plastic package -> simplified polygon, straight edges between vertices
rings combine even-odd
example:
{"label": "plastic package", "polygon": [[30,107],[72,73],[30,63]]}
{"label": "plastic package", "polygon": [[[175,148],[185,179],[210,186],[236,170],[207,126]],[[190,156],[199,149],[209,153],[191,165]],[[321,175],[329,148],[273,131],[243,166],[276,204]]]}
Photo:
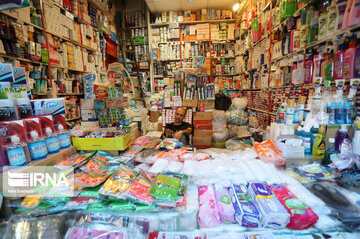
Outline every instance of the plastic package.
{"label": "plastic package", "polygon": [[67,159],[56,164],[55,167],[60,168],[58,169],[64,170],[70,168],[76,168],[84,164],[87,160],[93,156],[95,152],[91,153],[79,154],[76,154],[74,155],[67,158]]}
{"label": "plastic package", "polygon": [[199,162],[191,160],[187,160],[184,162],[183,169],[183,173],[189,176],[196,176],[198,171],[198,166]]}
{"label": "plastic package", "polygon": [[260,159],[266,162],[273,162],[278,167],[284,167],[286,164],[286,160],[283,158],[281,153],[276,149],[274,145],[270,140],[266,140],[266,141],[259,143],[255,142],[255,143],[254,147]]}
{"label": "plastic package", "polygon": [[165,175],[159,174],[156,178],[156,180],[154,186],[150,189],[149,194],[155,197],[156,199],[161,200],[172,202],[176,202],[177,195],[180,185],[180,179],[175,177],[170,177]]}
{"label": "plastic package", "polygon": [[194,185],[188,185],[187,188],[186,193],[186,197],[187,197],[185,210],[181,212],[180,218],[183,219],[181,220],[180,221],[179,230],[184,230],[188,231],[197,229],[197,218],[199,206],[198,195],[198,188]]}
{"label": "plastic package", "polygon": [[151,205],[154,200],[154,197],[148,194],[148,193],[152,187],[155,181],[155,175],[142,171],[141,175],[132,183],[127,193],[126,197],[131,200],[135,202],[144,204]]}
{"label": "plastic package", "polygon": [[153,164],[157,159],[157,155],[158,155],[160,151],[152,149],[148,149],[136,154],[135,159],[136,162],[151,164]]}
{"label": "plastic package", "polygon": [[104,175],[98,176],[100,175],[89,173],[85,173],[82,172],[74,174],[74,183],[79,186],[82,187],[95,187],[99,185],[105,181],[108,177],[108,175]]}
{"label": "plastic package", "polygon": [[262,183],[250,183],[248,186],[248,190],[257,207],[261,213],[262,223],[263,227],[278,228],[284,228],[288,224],[290,220],[290,216],[287,211],[275,196],[267,185]]}
{"label": "plastic package", "polygon": [[219,213],[222,224],[223,223],[229,224],[237,222],[235,220],[235,211],[231,201],[227,187],[220,187],[222,188],[215,187],[215,194]]}
{"label": "plastic package", "polygon": [[160,148],[163,149],[167,150],[171,150],[179,148],[182,148],[183,146],[183,144],[176,139],[172,138],[167,138],[163,140],[159,145]]}
{"label": "plastic package", "polygon": [[158,159],[154,164],[149,170],[148,172],[157,174],[158,173],[163,172],[169,164],[169,161],[165,159]]}
{"label": "plastic package", "polygon": [[175,173],[180,173],[183,166],[183,163],[176,161],[170,161],[168,165],[165,169],[164,172]]}
{"label": "plastic package", "polygon": [[187,148],[186,147],[182,147],[182,148],[170,150],[171,151],[164,151],[158,154],[157,158],[159,159],[163,158],[162,159],[174,160],[178,160],[180,156],[186,153],[187,152]]}
{"label": "plastic package", "polygon": [[196,175],[202,177],[210,177],[212,176],[214,172],[214,168],[212,162],[214,160],[203,160],[205,161],[200,161],[197,165],[196,171]]}
{"label": "plastic package", "polygon": [[220,225],[220,216],[217,207],[215,195],[213,186],[211,185],[209,186],[200,186],[199,189],[199,206],[198,221],[199,227],[204,228],[209,228],[214,227]]}
{"label": "plastic package", "polygon": [[277,184],[273,184],[271,187],[272,191],[280,202],[287,210],[290,215],[290,223],[286,226],[291,229],[302,229],[300,230],[306,229],[310,227],[318,221],[319,217],[307,206],[295,197],[285,186]]}
{"label": "plastic package", "polygon": [[235,218],[238,223],[242,226],[247,227],[259,227],[261,222],[260,219],[260,214],[247,191],[246,187],[243,185],[232,185],[229,189],[229,193],[231,197],[231,200],[235,210]]}

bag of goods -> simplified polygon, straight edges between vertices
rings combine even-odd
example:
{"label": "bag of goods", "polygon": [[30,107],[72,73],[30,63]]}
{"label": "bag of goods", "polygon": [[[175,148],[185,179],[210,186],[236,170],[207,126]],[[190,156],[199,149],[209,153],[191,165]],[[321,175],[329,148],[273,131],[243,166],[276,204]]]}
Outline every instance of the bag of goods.
{"label": "bag of goods", "polygon": [[242,185],[231,185],[229,188],[229,192],[233,206],[235,210],[235,218],[238,223],[242,226],[247,227],[259,227],[261,222],[260,213],[256,207],[250,195],[248,194],[246,186]]}
{"label": "bag of goods", "polygon": [[162,206],[169,206],[174,207],[176,206],[177,196],[181,181],[179,178],[173,177],[169,175],[167,175],[159,174],[156,178],[156,180],[154,186],[150,189],[149,194],[155,197],[154,203],[157,205]]}
{"label": "bag of goods", "polygon": [[282,155],[275,147],[271,140],[266,140],[266,141],[259,143],[255,142],[254,149],[255,147],[256,152],[261,160],[265,162],[270,162],[275,163],[275,166],[278,167],[285,167],[286,165],[286,161],[284,157]]}
{"label": "bag of goods", "polygon": [[270,188],[270,187],[263,183],[250,183],[248,186],[248,191],[255,203],[261,214],[262,222],[263,227],[278,228],[285,228],[290,220],[290,215],[284,207],[279,201],[273,193]]}
{"label": "bag of goods", "polygon": [[209,185],[211,186],[200,186],[199,189],[199,206],[198,221],[199,227],[204,228],[211,228],[220,225],[220,217],[217,206],[216,201],[213,185]]}
{"label": "bag of goods", "polygon": [[227,224],[229,224],[236,223],[235,218],[235,211],[230,199],[229,193],[227,187],[215,187],[215,193],[218,209],[220,216],[221,222]]}
{"label": "bag of goods", "polygon": [[271,189],[277,198],[280,202],[287,210],[290,215],[290,222],[287,226],[287,228],[294,229],[301,229],[301,230],[309,228],[317,222],[319,218],[311,209],[298,199],[283,185],[275,184],[271,185]]}
{"label": "bag of goods", "polygon": [[155,175],[141,170],[141,174],[131,185],[126,196],[126,198],[135,202],[148,205],[151,205],[154,200],[154,197],[148,194],[148,193],[152,187],[155,181]]}
{"label": "bag of goods", "polygon": [[91,152],[93,153],[77,154],[76,154],[67,158],[67,159],[56,164],[55,167],[61,170],[63,170],[71,168],[76,168],[84,164],[87,160],[93,156],[95,152]]}

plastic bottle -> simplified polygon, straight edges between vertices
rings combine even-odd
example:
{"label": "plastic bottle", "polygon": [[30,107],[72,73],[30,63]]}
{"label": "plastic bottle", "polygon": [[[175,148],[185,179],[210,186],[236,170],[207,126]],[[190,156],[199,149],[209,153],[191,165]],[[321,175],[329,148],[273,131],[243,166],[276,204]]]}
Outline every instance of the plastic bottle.
{"label": "plastic bottle", "polygon": [[331,36],[336,32],[337,28],[337,21],[338,17],[336,5],[335,1],[334,0],[328,10],[327,17],[327,36]]}
{"label": "plastic bottle", "polygon": [[351,140],[348,134],[347,127],[346,125],[341,125],[341,129],[339,131],[335,140],[335,150],[339,153],[344,154],[352,152]]}
{"label": "plastic bottle", "polygon": [[344,109],[343,104],[341,100],[337,106],[336,105],[335,112],[335,124],[344,124],[345,122],[345,120]]}
{"label": "plastic bottle", "polygon": [[335,149],[335,139],[333,138],[329,138],[328,141],[328,143],[324,158],[323,159],[321,162],[321,164],[326,166],[332,163],[331,156],[331,155],[335,154],[339,154],[338,153]]}
{"label": "plastic bottle", "polygon": [[328,15],[327,11],[323,11],[320,15],[318,22],[319,23],[318,28],[318,38],[319,40],[324,39],[327,35],[327,13]]}
{"label": "plastic bottle", "polygon": [[312,156],[312,149],[311,144],[312,138],[312,134],[309,129],[305,129],[303,133],[302,134],[303,143],[304,147],[304,152],[306,157],[308,157]]}
{"label": "plastic bottle", "polygon": [[[307,45],[311,44],[312,40],[313,41],[311,36],[312,28],[311,29],[313,18],[314,20],[315,12],[315,8],[312,4],[308,9],[306,19],[306,31],[307,35],[306,37],[307,41]],[[317,23],[316,26],[317,28]]]}
{"label": "plastic bottle", "polygon": [[320,77],[321,75],[321,63],[324,58],[324,54],[318,54],[314,56],[314,65],[313,82],[314,82],[315,77]]}
{"label": "plastic bottle", "polygon": [[285,123],[286,115],[286,113],[284,105],[281,105],[281,107],[279,111],[279,115],[278,119],[279,118],[278,122],[281,123]]}
{"label": "plastic bottle", "polygon": [[45,141],[48,149],[48,153],[51,154],[56,153],[60,151],[60,144],[58,139],[56,135],[52,132],[51,128],[47,127],[45,130]]}
{"label": "plastic bottle", "polygon": [[354,0],[348,0],[347,2],[346,9],[344,15],[342,24],[342,28],[343,30],[347,28],[349,25],[349,17],[351,9],[351,8],[353,1],[356,1]]}
{"label": "plastic bottle", "polygon": [[311,105],[312,104],[308,103],[306,108],[304,110],[304,115],[303,119],[304,121],[309,113],[310,113],[311,109]]}
{"label": "plastic bottle", "polygon": [[288,100],[288,103],[286,113],[286,119],[285,124],[287,125],[291,125],[293,124],[294,116],[294,106],[295,104],[293,99],[289,99],[291,100]]}
{"label": "plastic bottle", "polygon": [[17,135],[13,135],[9,138],[11,139],[11,144],[7,146],[6,147],[6,152],[9,162],[10,166],[22,166],[26,164],[28,162],[30,162],[30,156],[26,143],[21,142],[19,137]]}
{"label": "plastic bottle", "polygon": [[48,154],[48,152],[46,144],[43,138],[39,137],[39,135],[35,130],[30,132],[31,140],[28,141],[28,145],[30,153],[31,159],[34,160],[40,160],[46,158]]}
{"label": "plastic bottle", "polygon": [[298,101],[297,108],[294,113],[294,123],[301,123],[299,122],[303,121],[304,115],[305,98],[304,96],[300,96]]}
{"label": "plastic bottle", "polygon": [[58,138],[60,145],[61,149],[69,148],[71,144],[69,133],[64,129],[63,125],[60,124],[58,127]]}
{"label": "plastic bottle", "polygon": [[351,9],[349,15],[348,23],[348,27],[354,26],[360,23],[360,17],[359,13],[360,9],[360,0],[353,0],[352,3]]}
{"label": "plastic bottle", "polygon": [[354,68],[354,77],[356,78],[360,78],[360,47],[359,45],[356,49],[355,53]]}
{"label": "plastic bottle", "polygon": [[323,159],[324,158],[325,150],[325,142],[324,138],[325,130],[323,126],[322,125],[319,129],[318,133],[315,139],[312,150],[312,154],[313,158],[319,159]]}
{"label": "plastic bottle", "polygon": [[355,133],[353,138],[352,147],[353,153],[356,154],[360,155],[360,129],[356,129],[358,130],[355,130]]}
{"label": "plastic bottle", "polygon": [[343,43],[339,45],[339,47],[338,51],[335,52],[334,59],[334,80],[342,79],[343,75],[344,57],[344,52],[345,46]]}
{"label": "plastic bottle", "polygon": [[313,81],[313,74],[314,66],[313,57],[311,53],[310,54],[305,64],[305,83],[312,83]]}
{"label": "plastic bottle", "polygon": [[350,105],[347,100],[344,105],[344,110],[345,124],[352,124],[352,110]]}
{"label": "plastic bottle", "polygon": [[325,57],[324,68],[324,76],[325,82],[332,81],[333,81],[334,69],[333,54],[333,50],[330,50],[330,53],[326,59]]}
{"label": "plastic bottle", "polygon": [[354,74],[354,69],[355,57],[357,42],[355,41],[351,41],[349,45],[349,49],[346,50],[344,56],[344,61],[343,74],[343,78],[348,79],[353,78]]}
{"label": "plastic bottle", "polygon": [[329,124],[331,125],[335,124],[335,106],[334,102],[331,102],[330,106],[329,109],[330,107],[329,114]]}

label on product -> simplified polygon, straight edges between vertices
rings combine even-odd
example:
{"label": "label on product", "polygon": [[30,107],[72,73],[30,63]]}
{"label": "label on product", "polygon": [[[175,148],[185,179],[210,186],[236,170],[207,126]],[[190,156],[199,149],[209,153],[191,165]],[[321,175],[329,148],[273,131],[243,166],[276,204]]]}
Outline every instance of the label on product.
{"label": "label on product", "polygon": [[352,152],[352,148],[350,139],[346,138],[345,138],[342,143],[340,147],[340,153],[343,154],[351,153]]}
{"label": "label on product", "polygon": [[47,149],[48,147],[48,151],[51,155],[51,153],[55,153],[59,151],[60,149],[60,145],[59,141],[57,137],[50,137],[52,138],[48,138],[44,141],[46,141]]}
{"label": "label on product", "polygon": [[337,20],[336,22],[337,16],[337,11],[335,6],[329,9],[328,16],[328,31],[334,31],[336,26],[337,26]]}
{"label": "label on product", "polygon": [[294,110],[293,108],[289,108],[287,111],[286,118],[286,125],[292,125],[294,120]]}
{"label": "label on product", "polygon": [[48,153],[46,143],[43,141],[39,141],[41,142],[37,142],[29,144],[28,145],[32,161],[33,160],[38,160],[46,158],[46,157]]}
{"label": "label on product", "polygon": [[311,139],[307,137],[304,137],[303,139],[303,143],[305,151],[305,154],[306,156],[311,155],[312,151],[311,153]]}
{"label": "label on product", "polygon": [[300,121],[300,111],[298,110],[297,109],[294,113],[293,123],[299,123]]}
{"label": "label on product", "polygon": [[70,147],[71,144],[69,134],[67,133],[63,133],[65,134],[58,135],[58,139],[60,144],[60,146],[62,149]]}
{"label": "label on product", "polygon": [[26,164],[26,157],[25,152],[23,147],[19,147],[21,148],[8,149],[7,152],[8,157],[10,165],[11,166],[22,166]]}

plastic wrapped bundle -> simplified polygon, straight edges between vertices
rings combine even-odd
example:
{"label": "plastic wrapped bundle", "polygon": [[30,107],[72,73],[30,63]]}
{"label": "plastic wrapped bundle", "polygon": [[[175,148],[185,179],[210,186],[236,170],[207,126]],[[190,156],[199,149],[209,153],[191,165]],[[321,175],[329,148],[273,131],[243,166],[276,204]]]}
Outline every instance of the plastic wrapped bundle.
{"label": "plastic wrapped bundle", "polygon": [[186,208],[185,210],[181,212],[181,218],[179,228],[180,226],[180,230],[189,231],[198,229],[197,228],[197,217],[199,208],[198,193],[198,188],[194,185],[189,185],[187,186],[186,195]]}
{"label": "plastic wrapped bundle", "polygon": [[233,206],[235,210],[235,218],[238,223],[242,226],[247,227],[259,227],[260,225],[261,220],[260,213],[253,202],[252,199],[248,193],[246,187],[243,185],[231,185],[230,189],[229,187],[229,192]]}
{"label": "plastic wrapped bundle", "polygon": [[215,193],[218,209],[220,216],[221,222],[224,223],[228,224],[235,223],[235,211],[230,199],[228,189],[227,187],[215,187]]}
{"label": "plastic wrapped bundle", "polygon": [[278,228],[285,228],[288,223],[289,223],[290,219],[290,215],[284,207],[279,201],[268,186],[263,183],[250,183],[248,186],[248,190],[257,207],[261,213],[262,223],[263,227]]}
{"label": "plastic wrapped bundle", "polygon": [[199,227],[204,228],[208,228],[215,227],[219,225],[220,225],[220,216],[218,210],[213,186],[211,185],[209,186],[200,186],[199,189],[199,206],[198,221]]}
{"label": "plastic wrapped bundle", "polygon": [[301,230],[309,228],[317,222],[319,218],[312,210],[312,209],[307,206],[295,197],[295,195],[290,192],[285,186],[277,184],[273,184],[271,187],[272,191],[280,202],[287,210],[290,215],[290,223],[286,226],[291,229],[301,229]]}

